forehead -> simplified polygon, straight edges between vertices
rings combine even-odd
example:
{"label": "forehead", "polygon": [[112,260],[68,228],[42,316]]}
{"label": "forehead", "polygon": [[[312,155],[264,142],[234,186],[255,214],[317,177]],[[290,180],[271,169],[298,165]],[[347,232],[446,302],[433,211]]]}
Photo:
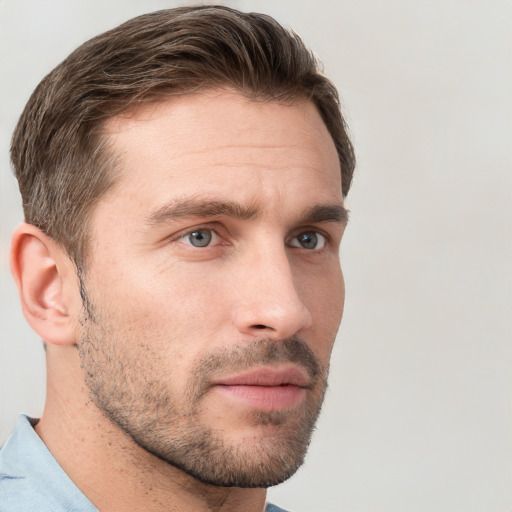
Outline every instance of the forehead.
{"label": "forehead", "polygon": [[306,192],[320,201],[341,201],[341,175],[337,153],[330,135],[314,105],[306,100],[284,105],[276,102],[253,101],[239,93],[227,90],[219,90],[176,97],[140,108],[128,114],[111,119],[106,126],[106,134],[119,160],[119,182],[107,195],[106,200],[131,199],[134,205],[147,198],[155,206],[169,200],[169,195],[212,195],[232,199],[235,194],[239,200],[275,200],[281,195]]}

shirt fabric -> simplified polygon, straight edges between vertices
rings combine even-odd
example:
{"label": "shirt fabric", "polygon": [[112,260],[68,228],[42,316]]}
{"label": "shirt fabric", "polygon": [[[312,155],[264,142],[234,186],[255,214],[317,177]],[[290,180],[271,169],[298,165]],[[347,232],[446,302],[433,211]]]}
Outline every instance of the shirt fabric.
{"label": "shirt fabric", "polygon": [[[15,428],[0,450],[0,512],[98,512],[97,508],[85,497],[63,470],[34,430],[33,425],[38,421],[21,414]],[[267,504],[266,512],[287,512],[272,504]]]}

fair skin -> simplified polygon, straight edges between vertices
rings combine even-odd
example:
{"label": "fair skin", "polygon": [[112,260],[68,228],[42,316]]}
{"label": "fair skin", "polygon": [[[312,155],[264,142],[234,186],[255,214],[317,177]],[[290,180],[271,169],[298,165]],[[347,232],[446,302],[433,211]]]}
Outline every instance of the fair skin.
{"label": "fair skin", "polygon": [[301,462],[323,394],[330,355],[343,310],[344,288],[338,252],[346,221],[338,157],[330,135],[313,105],[306,101],[284,106],[271,102],[254,102],[233,91],[221,90],[173,98],[108,121],[105,129],[122,168],[118,182],[95,206],[91,220],[91,239],[83,282],[91,311],[84,312],[76,269],[62,248],[34,227],[23,223],[13,237],[12,267],[20,292],[24,314],[34,329],[47,343],[47,402],[36,431],[74,483],[101,512],[182,510],[262,512],[265,505],[264,481],[272,485],[292,474]]}

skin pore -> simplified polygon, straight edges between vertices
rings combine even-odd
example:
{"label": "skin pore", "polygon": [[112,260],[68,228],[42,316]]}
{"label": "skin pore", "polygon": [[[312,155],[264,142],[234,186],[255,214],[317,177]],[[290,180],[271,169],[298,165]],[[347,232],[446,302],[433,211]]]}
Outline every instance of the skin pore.
{"label": "skin pore", "polygon": [[[324,395],[331,351],[343,311],[344,287],[338,252],[347,218],[342,199],[340,168],[334,144],[314,105],[306,101],[287,105],[252,101],[228,89],[173,98],[108,121],[105,129],[122,168],[118,183],[99,200],[92,215],[88,260],[80,283],[64,255],[52,247],[60,271],[61,292],[55,300],[66,314],[66,330],[56,343],[47,335],[48,392],[45,412],[35,429],[72,480],[101,511],[234,510],[262,512],[267,488],[288,478],[302,463]],[[80,284],[89,304],[87,312],[82,306]]]}

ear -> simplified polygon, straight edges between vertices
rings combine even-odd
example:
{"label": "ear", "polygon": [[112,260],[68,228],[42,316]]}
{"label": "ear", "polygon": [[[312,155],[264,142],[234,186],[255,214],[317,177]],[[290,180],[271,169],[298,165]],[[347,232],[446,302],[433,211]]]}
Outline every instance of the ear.
{"label": "ear", "polygon": [[71,345],[75,343],[77,338],[77,329],[81,304],[75,266],[62,248],[49,237],[36,227],[27,223],[23,223],[14,231],[11,246],[11,270],[17,285],[24,315],[26,319],[36,333],[46,342],[57,345]]}

